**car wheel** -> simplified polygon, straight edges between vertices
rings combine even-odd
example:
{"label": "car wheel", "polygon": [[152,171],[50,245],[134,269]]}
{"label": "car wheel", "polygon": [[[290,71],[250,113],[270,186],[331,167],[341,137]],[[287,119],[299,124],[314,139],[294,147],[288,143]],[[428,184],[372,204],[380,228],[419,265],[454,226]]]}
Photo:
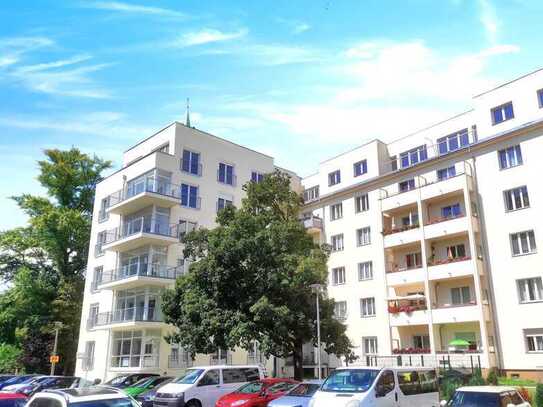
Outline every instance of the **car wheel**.
{"label": "car wheel", "polygon": [[186,407],[201,407],[201,403],[197,400],[190,400],[186,405]]}

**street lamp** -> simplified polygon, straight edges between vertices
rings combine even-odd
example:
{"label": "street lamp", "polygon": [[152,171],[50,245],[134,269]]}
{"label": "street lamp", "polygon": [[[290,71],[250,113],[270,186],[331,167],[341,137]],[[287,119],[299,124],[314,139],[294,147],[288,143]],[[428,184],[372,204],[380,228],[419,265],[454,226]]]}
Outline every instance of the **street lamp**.
{"label": "street lamp", "polygon": [[58,340],[59,330],[63,328],[63,326],[62,322],[60,322],[56,321],[55,323],[54,321],[54,327],[55,335],[53,351],[51,357],[50,356],[51,362],[51,369],[50,374],[54,376],[55,370],[55,366],[57,362],[57,352]]}
{"label": "street lamp", "polygon": [[320,380],[322,379],[321,360],[321,346],[320,323],[320,310],[319,299],[321,290],[324,286],[321,284],[313,284],[309,286],[312,290],[312,291],[316,293],[316,307],[317,329],[317,334],[318,350],[317,354],[318,374],[318,379]]}

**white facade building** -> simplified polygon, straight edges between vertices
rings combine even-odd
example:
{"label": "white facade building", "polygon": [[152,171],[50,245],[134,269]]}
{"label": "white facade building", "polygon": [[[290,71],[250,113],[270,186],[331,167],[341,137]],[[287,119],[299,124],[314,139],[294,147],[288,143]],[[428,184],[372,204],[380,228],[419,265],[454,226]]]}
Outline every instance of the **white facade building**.
{"label": "white facade building", "polygon": [[543,209],[543,191],[538,178],[543,169],[539,151],[543,151],[543,74],[540,70],[473,98],[473,109],[450,119],[388,144],[375,140],[320,164],[318,172],[303,179],[306,205],[305,224],[317,240],[331,245],[329,295],[335,299],[337,317],[344,319],[361,363],[423,364],[463,366],[498,367],[513,375],[543,379],[543,255],[537,253],[537,245],[543,245],[543,219],[536,214]]}

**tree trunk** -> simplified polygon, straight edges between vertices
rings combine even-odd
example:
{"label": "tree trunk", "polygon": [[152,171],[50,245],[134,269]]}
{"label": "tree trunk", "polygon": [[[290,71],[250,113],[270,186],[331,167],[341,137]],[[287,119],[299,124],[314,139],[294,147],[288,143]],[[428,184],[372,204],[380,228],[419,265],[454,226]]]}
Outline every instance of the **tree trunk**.
{"label": "tree trunk", "polygon": [[294,379],[300,381],[304,380],[303,379],[303,343],[298,343],[297,345],[296,343],[296,348],[293,354]]}

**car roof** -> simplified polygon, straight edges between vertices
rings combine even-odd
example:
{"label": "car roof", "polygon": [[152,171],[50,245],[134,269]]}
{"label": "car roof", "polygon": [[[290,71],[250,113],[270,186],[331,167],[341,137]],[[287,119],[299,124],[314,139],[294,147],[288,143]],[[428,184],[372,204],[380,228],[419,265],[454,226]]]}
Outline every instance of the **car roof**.
{"label": "car roof", "polygon": [[95,386],[88,387],[78,388],[73,389],[51,390],[46,390],[37,394],[37,395],[56,394],[63,397],[70,402],[106,399],[127,398],[127,395],[116,389],[107,387]]}
{"label": "car roof", "polygon": [[208,366],[202,365],[204,366],[194,366],[186,370],[203,369],[226,369],[245,368],[256,368],[261,369],[260,366],[256,365],[206,365]]}
{"label": "car roof", "polygon": [[422,371],[435,370],[435,368],[427,367],[381,367],[373,366],[353,365],[342,367],[335,368],[337,370],[372,370],[379,371],[383,370],[404,371]]}
{"label": "car roof", "polygon": [[456,390],[459,391],[470,392],[491,393],[501,393],[505,392],[516,391],[517,390],[513,387],[507,386],[464,386],[466,387],[461,387]]}

